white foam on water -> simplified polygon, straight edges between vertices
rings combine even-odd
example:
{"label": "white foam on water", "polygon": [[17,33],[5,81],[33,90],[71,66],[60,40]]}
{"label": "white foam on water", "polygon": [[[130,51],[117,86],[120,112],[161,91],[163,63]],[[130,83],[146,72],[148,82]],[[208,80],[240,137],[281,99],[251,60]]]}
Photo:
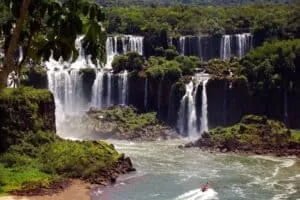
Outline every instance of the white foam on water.
{"label": "white foam on water", "polygon": [[185,193],[177,197],[175,200],[218,200],[218,193],[212,189],[208,189],[207,191],[203,192],[199,189],[195,189]]}
{"label": "white foam on water", "polygon": [[236,194],[241,198],[246,198],[246,196],[242,188],[235,184],[234,183],[231,187],[232,192]]}
{"label": "white foam on water", "polygon": [[295,185],[291,183],[289,183],[289,184],[282,186],[286,188],[285,190],[286,192],[281,194],[277,194],[271,199],[274,200],[279,200],[288,199],[290,196],[291,195],[296,193],[298,191],[295,189]]}

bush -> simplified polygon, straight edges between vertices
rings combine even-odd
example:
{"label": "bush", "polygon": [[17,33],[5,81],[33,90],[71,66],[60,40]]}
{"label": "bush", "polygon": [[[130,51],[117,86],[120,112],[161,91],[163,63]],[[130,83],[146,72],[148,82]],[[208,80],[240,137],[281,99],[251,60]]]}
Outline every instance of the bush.
{"label": "bush", "polygon": [[81,142],[69,141],[63,140],[65,141],[57,141],[53,143],[45,145],[41,148],[40,153],[38,159],[42,165],[41,170],[47,173],[53,174],[57,174],[62,175],[66,177],[79,178],[87,178],[96,177],[100,171],[111,168],[114,163],[119,156],[119,154],[110,146],[103,142],[93,142],[89,141]]}
{"label": "bush", "polygon": [[[1,112],[0,121],[1,126],[0,129],[0,153],[8,149],[10,145],[18,144],[25,138],[32,134],[36,133],[39,130],[51,131],[55,131],[55,125],[54,100],[52,94],[47,90],[36,89],[30,88],[22,88],[18,89],[4,89],[0,95],[0,114]],[[45,108],[50,110],[48,112],[44,112]]]}
{"label": "bush", "polygon": [[143,57],[137,53],[135,52],[128,52],[127,54],[123,55],[119,55],[115,57],[112,63],[112,68],[113,66],[114,73],[118,73],[125,70],[130,71],[128,72],[134,71],[138,71],[142,70],[145,61]]}
{"label": "bush", "polygon": [[152,78],[155,79],[163,79],[161,78],[172,80],[178,80],[181,76],[181,72],[180,65],[177,61],[173,60],[169,61],[163,58],[161,58],[151,57],[149,60],[149,66],[146,71],[147,76]]}
{"label": "bush", "polygon": [[130,131],[128,132],[134,131],[138,129],[144,128],[146,126],[150,125],[154,125],[158,123],[158,120],[155,112],[141,114],[137,114],[137,111],[132,107],[123,107],[117,106],[110,109],[103,111],[104,119],[110,121],[115,121],[117,124],[119,129],[123,131]]}
{"label": "bush", "polygon": [[166,49],[165,52],[165,56],[167,60],[172,60],[176,57],[180,55],[179,54],[176,50],[172,49]]}

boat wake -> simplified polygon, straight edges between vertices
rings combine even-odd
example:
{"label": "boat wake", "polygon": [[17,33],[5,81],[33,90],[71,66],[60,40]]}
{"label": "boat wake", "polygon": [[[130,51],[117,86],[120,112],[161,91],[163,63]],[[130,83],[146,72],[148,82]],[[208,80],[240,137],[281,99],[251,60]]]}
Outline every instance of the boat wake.
{"label": "boat wake", "polygon": [[212,189],[208,189],[207,191],[203,192],[199,189],[195,189],[185,193],[176,198],[175,200],[218,200],[218,193]]}

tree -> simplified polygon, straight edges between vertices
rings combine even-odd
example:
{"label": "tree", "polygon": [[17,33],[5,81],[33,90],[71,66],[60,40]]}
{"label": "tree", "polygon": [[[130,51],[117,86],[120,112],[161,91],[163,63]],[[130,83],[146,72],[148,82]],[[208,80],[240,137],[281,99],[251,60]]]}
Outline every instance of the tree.
{"label": "tree", "polygon": [[[96,58],[104,62],[105,56],[105,45],[106,35],[102,23],[105,17],[101,7],[97,4],[86,0],[67,0],[61,3],[56,0],[24,0],[20,1],[12,0],[7,0],[3,3],[13,16],[11,20],[0,21],[0,32],[3,32],[4,41],[5,57],[3,67],[0,73],[0,89],[5,87],[7,76],[11,71],[19,71],[28,58],[30,58],[39,63],[41,57],[49,58],[51,50],[53,50],[55,59],[61,56],[65,59],[70,58],[73,52],[75,60],[76,54],[75,41],[78,35],[84,35],[83,41],[84,47],[87,53],[92,55],[92,59],[96,62]],[[24,53],[23,59],[20,63],[16,63],[13,56],[16,50],[19,45],[23,47]],[[11,30],[14,23],[16,24],[11,35]]]}
{"label": "tree", "polygon": [[19,16],[16,22],[15,28],[14,29],[9,43],[8,48],[5,54],[4,62],[3,67],[0,71],[0,89],[4,88],[6,84],[6,80],[8,75],[11,71],[15,70],[15,65],[13,55],[17,47],[21,32],[21,29],[26,18],[28,13],[28,8],[30,4],[31,0],[23,0],[21,5],[20,7]]}

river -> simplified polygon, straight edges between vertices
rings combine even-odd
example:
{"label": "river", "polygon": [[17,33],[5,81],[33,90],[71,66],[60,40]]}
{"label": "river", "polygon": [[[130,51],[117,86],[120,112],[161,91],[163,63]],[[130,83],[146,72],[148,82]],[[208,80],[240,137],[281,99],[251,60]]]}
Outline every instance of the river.
{"label": "river", "polygon": [[[198,149],[179,149],[178,145],[188,142],[183,140],[174,140],[151,142],[134,142],[110,140],[108,142],[113,143],[119,152],[123,152],[132,159],[136,172],[120,177],[115,185],[111,187],[102,189],[98,188],[93,192],[93,200],[209,200],[207,199],[232,200],[246,199],[253,200],[277,200],[282,199],[295,200],[300,199],[300,161],[294,157],[280,158],[268,156],[242,155],[202,152]],[[203,193],[199,190],[200,185],[208,182],[213,188]]]}

